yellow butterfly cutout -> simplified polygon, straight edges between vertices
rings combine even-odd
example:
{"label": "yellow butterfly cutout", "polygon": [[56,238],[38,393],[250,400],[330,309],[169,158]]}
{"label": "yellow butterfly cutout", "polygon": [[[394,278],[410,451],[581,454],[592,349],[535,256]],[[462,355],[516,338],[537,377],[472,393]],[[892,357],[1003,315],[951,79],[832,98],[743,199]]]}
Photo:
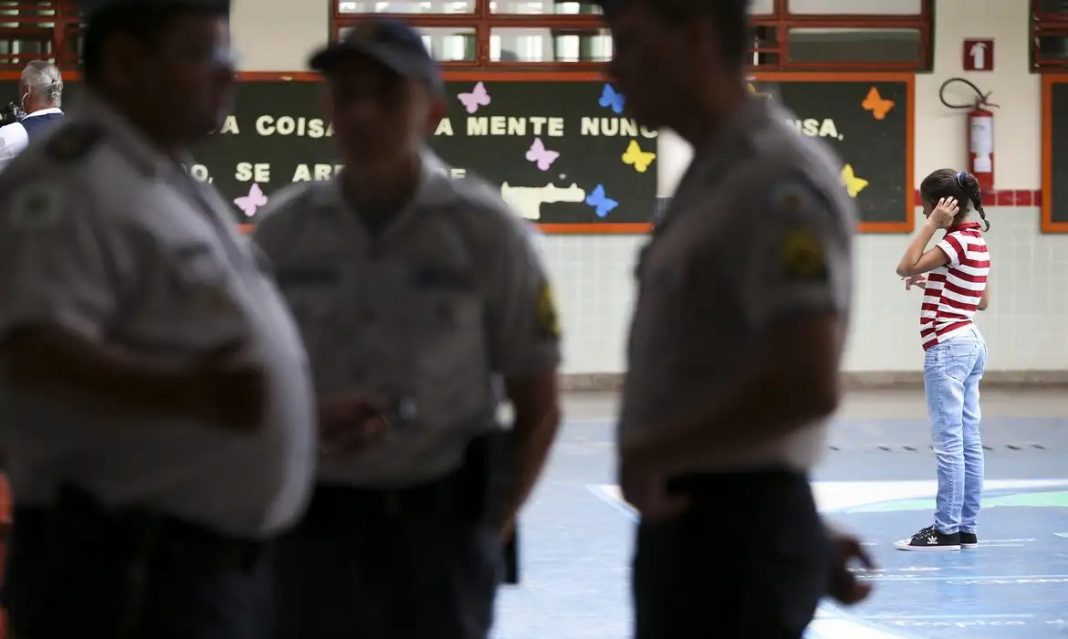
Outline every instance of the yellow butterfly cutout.
{"label": "yellow butterfly cutout", "polygon": [[858,194],[870,185],[869,181],[856,176],[852,165],[846,164],[841,173],[841,180],[851,198],[857,198]]}
{"label": "yellow butterfly cutout", "polygon": [[747,84],[748,92],[752,95],[759,97],[766,98],[770,98],[772,94],[768,93],[759,91],[755,85],[751,82]]}
{"label": "yellow butterfly cutout", "polygon": [[642,150],[637,140],[632,140],[622,158],[623,162],[628,165],[632,165],[638,173],[646,173],[657,156],[655,152],[646,152]]}

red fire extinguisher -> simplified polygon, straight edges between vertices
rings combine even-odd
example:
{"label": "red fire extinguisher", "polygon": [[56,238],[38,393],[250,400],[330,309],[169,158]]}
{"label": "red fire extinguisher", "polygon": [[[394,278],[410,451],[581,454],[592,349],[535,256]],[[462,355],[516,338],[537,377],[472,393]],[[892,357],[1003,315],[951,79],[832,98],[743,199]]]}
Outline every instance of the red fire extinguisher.
{"label": "red fire extinguisher", "polygon": [[[995,164],[994,141],[994,114],[990,109],[998,106],[989,102],[990,93],[983,93],[971,82],[962,78],[952,78],[943,84],[940,91],[940,98],[945,106],[955,109],[970,109],[967,115],[968,131],[969,172],[975,175],[983,192],[991,192],[994,187],[994,170]],[[976,97],[972,105],[951,104],[945,97],[946,87],[955,82],[965,83],[975,91]]]}

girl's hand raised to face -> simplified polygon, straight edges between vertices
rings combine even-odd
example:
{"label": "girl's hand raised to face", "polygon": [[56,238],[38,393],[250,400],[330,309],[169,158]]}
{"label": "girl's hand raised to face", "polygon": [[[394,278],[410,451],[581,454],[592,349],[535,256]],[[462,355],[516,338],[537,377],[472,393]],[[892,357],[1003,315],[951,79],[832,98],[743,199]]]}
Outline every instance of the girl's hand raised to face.
{"label": "girl's hand raised to face", "polygon": [[949,228],[953,223],[960,210],[958,201],[954,197],[941,198],[928,219],[937,228]]}

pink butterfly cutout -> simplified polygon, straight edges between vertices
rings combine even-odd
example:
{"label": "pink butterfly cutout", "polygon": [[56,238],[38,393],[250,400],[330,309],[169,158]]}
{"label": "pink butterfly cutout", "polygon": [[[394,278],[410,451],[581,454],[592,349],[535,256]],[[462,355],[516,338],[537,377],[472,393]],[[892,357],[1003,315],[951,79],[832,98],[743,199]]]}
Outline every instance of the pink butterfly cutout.
{"label": "pink butterfly cutout", "polygon": [[483,82],[478,82],[470,93],[459,93],[458,98],[469,114],[474,114],[483,106],[487,106],[493,101],[487,90]]}
{"label": "pink butterfly cutout", "polygon": [[234,201],[238,208],[242,210],[246,216],[250,218],[254,216],[259,208],[266,206],[270,199],[265,195],[260,187],[257,183],[253,183],[247,196],[243,197],[237,197]]}
{"label": "pink butterfly cutout", "polygon": [[552,165],[560,156],[559,152],[547,150],[541,138],[535,138],[533,144],[525,156],[528,161],[536,163],[539,169],[543,171],[548,171]]}

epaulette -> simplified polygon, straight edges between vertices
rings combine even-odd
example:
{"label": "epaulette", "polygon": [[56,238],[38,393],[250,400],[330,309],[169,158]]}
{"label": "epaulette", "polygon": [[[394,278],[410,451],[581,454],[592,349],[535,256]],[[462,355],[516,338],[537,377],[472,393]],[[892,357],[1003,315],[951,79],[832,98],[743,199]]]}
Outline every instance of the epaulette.
{"label": "epaulette", "polygon": [[91,123],[80,122],[68,124],[55,131],[45,148],[48,157],[60,162],[72,162],[84,158],[99,142],[103,137],[104,131],[102,127]]}

